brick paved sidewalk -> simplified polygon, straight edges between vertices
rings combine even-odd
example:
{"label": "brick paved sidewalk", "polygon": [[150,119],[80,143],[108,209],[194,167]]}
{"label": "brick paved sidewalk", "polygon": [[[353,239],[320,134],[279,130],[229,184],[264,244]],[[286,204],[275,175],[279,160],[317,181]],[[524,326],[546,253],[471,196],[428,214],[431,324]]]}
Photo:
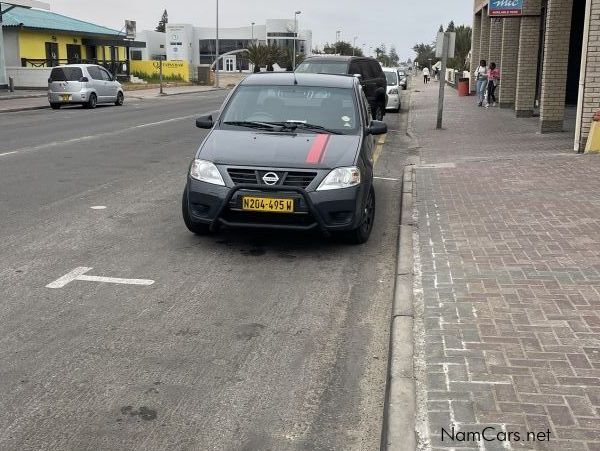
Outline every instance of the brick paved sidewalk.
{"label": "brick paved sidewalk", "polygon": [[[416,191],[415,215],[419,238],[415,243],[415,298],[418,324],[416,361],[422,422],[418,426],[422,449],[536,449],[600,451],[600,156],[578,156],[571,151],[573,139],[569,134],[538,135],[536,119],[515,119],[510,111],[476,108],[474,98],[458,98],[452,89],[448,90],[445,131],[435,131],[437,84],[425,88],[418,82],[419,92],[413,93],[412,132],[421,147],[422,164],[415,169]],[[481,432],[487,426],[486,437],[495,439],[498,432],[519,432],[521,440],[478,442],[466,432]],[[458,433],[453,441],[446,434],[442,442],[442,427],[451,434],[453,425]],[[544,433],[536,437],[547,441],[527,441],[527,432]]]}

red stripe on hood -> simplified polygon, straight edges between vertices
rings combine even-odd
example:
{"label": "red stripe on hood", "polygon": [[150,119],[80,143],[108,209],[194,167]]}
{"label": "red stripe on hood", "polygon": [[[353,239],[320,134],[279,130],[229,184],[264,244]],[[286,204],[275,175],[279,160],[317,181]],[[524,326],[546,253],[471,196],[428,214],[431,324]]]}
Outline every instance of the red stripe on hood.
{"label": "red stripe on hood", "polygon": [[330,136],[329,134],[318,134],[315,138],[307,156],[306,163],[317,164],[322,162],[323,158]]}

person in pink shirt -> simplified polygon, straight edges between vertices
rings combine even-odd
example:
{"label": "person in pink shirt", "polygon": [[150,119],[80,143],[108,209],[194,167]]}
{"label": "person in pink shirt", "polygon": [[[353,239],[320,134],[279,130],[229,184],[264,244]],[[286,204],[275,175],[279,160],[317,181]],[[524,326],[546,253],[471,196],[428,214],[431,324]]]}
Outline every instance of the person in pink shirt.
{"label": "person in pink shirt", "polygon": [[495,92],[500,80],[500,72],[496,65],[493,61],[490,65],[488,73],[488,85],[487,89],[488,89],[487,103],[486,107],[489,107],[491,105],[495,107],[497,99],[496,100]]}

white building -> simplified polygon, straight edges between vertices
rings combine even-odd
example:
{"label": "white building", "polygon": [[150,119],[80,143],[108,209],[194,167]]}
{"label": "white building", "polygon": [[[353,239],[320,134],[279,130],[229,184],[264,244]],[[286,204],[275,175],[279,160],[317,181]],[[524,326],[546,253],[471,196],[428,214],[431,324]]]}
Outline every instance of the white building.
{"label": "white building", "polygon": [[[146,49],[132,49],[132,52],[142,52],[135,54],[136,58],[142,56],[142,59],[150,59],[154,55],[166,54],[167,60],[180,60],[187,61],[192,66],[203,64],[212,64],[216,57],[216,28],[196,27],[189,24],[176,24],[168,23],[166,29],[166,33],[157,33],[163,37],[163,44],[167,49],[160,48],[161,42],[154,32],[144,32],[139,35],[137,40],[146,42]],[[279,47],[293,49],[294,35],[294,19],[270,19],[263,25],[258,25],[234,28],[219,28],[219,54],[222,55],[231,51],[247,48],[253,42],[264,44],[276,43]],[[240,69],[245,70],[249,69],[248,59],[243,55],[231,55],[223,58],[220,66],[222,70],[232,72]],[[308,30],[298,30],[296,41],[296,49],[298,54],[310,54],[312,49],[312,32]]]}

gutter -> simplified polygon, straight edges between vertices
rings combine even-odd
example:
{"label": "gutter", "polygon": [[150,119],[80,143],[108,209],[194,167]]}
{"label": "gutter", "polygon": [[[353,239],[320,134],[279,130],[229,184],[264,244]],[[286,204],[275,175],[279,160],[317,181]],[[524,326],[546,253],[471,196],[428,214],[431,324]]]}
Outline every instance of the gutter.
{"label": "gutter", "polygon": [[584,100],[584,96],[586,84],[586,75],[588,56],[589,39],[591,18],[592,0],[586,0],[586,7],[584,25],[583,45],[581,62],[577,109],[575,134],[574,143],[574,150],[579,153],[583,153],[580,143],[582,135],[582,129]]}

